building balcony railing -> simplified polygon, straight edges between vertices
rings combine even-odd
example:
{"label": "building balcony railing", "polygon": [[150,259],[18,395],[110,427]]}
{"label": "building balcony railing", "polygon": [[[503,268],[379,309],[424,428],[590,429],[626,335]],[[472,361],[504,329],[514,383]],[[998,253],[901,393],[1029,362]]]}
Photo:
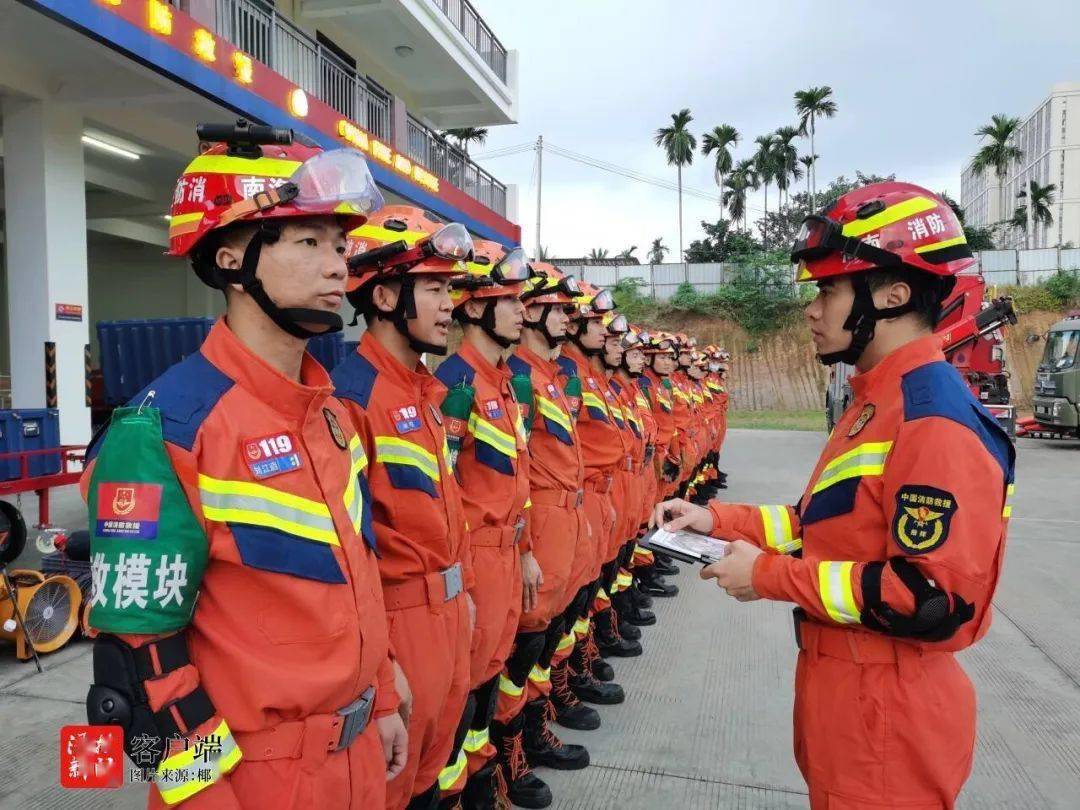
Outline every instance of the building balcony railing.
{"label": "building balcony railing", "polygon": [[[167,0],[173,5],[194,15],[223,38],[280,74],[386,143],[395,143],[391,97],[381,88],[278,12],[268,0]],[[500,215],[506,216],[506,187],[474,163],[462,152],[408,115],[407,155]],[[505,51],[465,0],[435,0],[493,68],[505,79]],[[206,19],[209,5],[214,20]]]}
{"label": "building balcony railing", "polygon": [[425,126],[410,115],[407,119],[407,156],[422,164],[439,176],[502,216],[506,216],[506,187],[472,161],[463,151],[452,145],[440,135]]}
{"label": "building balcony railing", "polygon": [[433,0],[436,6],[441,9],[481,57],[491,68],[505,85],[507,78],[507,51],[470,3],[466,0]]}

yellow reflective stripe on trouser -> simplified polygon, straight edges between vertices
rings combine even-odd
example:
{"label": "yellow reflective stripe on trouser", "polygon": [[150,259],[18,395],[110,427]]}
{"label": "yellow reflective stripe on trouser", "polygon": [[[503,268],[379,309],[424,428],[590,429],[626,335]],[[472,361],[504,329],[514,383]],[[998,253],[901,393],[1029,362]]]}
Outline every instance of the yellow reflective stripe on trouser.
{"label": "yellow reflective stripe on trouser", "polygon": [[439,465],[436,456],[421,446],[397,437],[379,435],[375,437],[376,457],[380,463],[393,463],[411,466],[416,468],[435,481],[440,481]]}
{"label": "yellow reflective stripe on trouser", "polygon": [[603,399],[592,392],[585,391],[582,394],[583,403],[588,407],[596,408],[602,411],[605,415],[608,414],[608,409]]}
{"label": "yellow reflective stripe on trouser", "polygon": [[575,642],[575,635],[573,629],[571,631],[563,635],[557,647],[556,652],[564,652],[574,646]]}
{"label": "yellow reflective stripe on trouser", "polygon": [[490,739],[489,729],[485,728],[480,730],[470,729],[467,733],[463,745],[463,750],[469,754],[475,754],[479,752],[489,743]]}
{"label": "yellow reflective stripe on trouser", "polygon": [[[603,603],[607,603],[610,602],[610,598],[608,594],[602,586],[598,591],[595,599]],[[577,626],[575,624],[575,630],[577,630]]]}
{"label": "yellow reflective stripe on trouser", "polygon": [[788,507],[781,505],[760,505],[759,509],[764,527],[766,543],[771,548],[781,554],[789,554],[802,548],[801,538],[794,537]]}
{"label": "yellow reflective stripe on trouser", "polygon": [[570,418],[568,414],[564,411],[554,402],[537,394],[536,399],[537,408],[542,416],[550,419],[561,427],[568,433],[572,433]]}
{"label": "yellow reflective stripe on trouser", "polygon": [[866,476],[879,476],[883,474],[886,458],[893,445],[893,442],[875,442],[860,445],[830,461],[825,467],[812,490],[813,495],[841,481],[855,477]]}
{"label": "yellow reflective stripe on trouser", "polygon": [[254,159],[216,155],[202,155],[193,159],[185,170],[184,175],[213,173],[220,174],[249,175],[259,177],[290,178],[301,165],[299,161],[263,157]]}
{"label": "yellow reflective stripe on trouser", "polygon": [[505,675],[501,674],[499,678],[498,687],[500,692],[513,697],[520,697],[524,691],[524,686],[518,686],[510,679]]}
{"label": "yellow reflective stripe on trouser", "polygon": [[855,562],[821,561],[818,565],[818,584],[822,602],[828,614],[835,622],[843,624],[855,624],[861,622],[861,615],[856,605],[851,582],[851,573]]}
{"label": "yellow reflective stripe on trouser", "polygon": [[1006,494],[1005,502],[1002,513],[1002,518],[1007,518],[1011,517],[1012,511],[1012,503],[1011,505],[1012,498],[1015,492],[1015,484],[1008,484]]}
{"label": "yellow reflective stripe on trouser", "polygon": [[529,680],[537,684],[541,684],[550,682],[550,668],[541,669],[538,665],[534,665],[528,676]]}
{"label": "yellow reflective stripe on trouser", "polygon": [[[234,769],[243,756],[224,719],[213,732],[200,742],[196,742],[185,749],[163,760],[156,769],[154,781],[164,801],[170,805],[178,804],[206,788]],[[216,738],[213,745],[209,744],[210,738]]]}
{"label": "yellow reflective stripe on trouser", "polygon": [[471,413],[468,425],[469,431],[478,441],[482,441],[508,457],[517,458],[516,442],[514,436],[501,430],[488,420],[479,417],[476,413]]}
{"label": "yellow reflective stripe on trouser", "polygon": [[465,752],[462,748],[458,753],[453,763],[443,768],[438,777],[439,786],[442,791],[447,791],[454,787],[465,773],[467,766],[467,757]]}
{"label": "yellow reflective stripe on trouser", "polygon": [[588,635],[590,626],[589,619],[587,618],[580,618],[575,623],[572,628],[575,635],[579,638],[584,638]]}
{"label": "yellow reflective stripe on trouser", "polygon": [[858,237],[905,218],[934,209],[938,205],[935,201],[925,197],[916,197],[886,208],[877,214],[865,219],[856,219],[844,225],[842,230],[843,236]]}
{"label": "yellow reflective stripe on trouser", "polygon": [[360,532],[362,522],[363,500],[359,489],[358,476],[367,466],[367,459],[358,435],[354,435],[349,444],[349,449],[351,456],[351,467],[343,498],[346,509],[355,531]]}
{"label": "yellow reflective stripe on trouser", "polygon": [[329,509],[325,503],[308,499],[252,482],[217,479],[199,473],[198,482],[202,511],[207,519],[222,522],[246,523],[274,529],[331,545],[340,545]]}

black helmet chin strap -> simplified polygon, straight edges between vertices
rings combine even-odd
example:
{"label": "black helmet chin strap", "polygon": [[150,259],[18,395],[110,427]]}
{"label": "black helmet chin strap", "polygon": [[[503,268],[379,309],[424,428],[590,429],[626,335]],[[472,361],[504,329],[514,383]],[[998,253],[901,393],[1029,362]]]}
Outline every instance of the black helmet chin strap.
{"label": "black helmet chin strap", "polygon": [[491,297],[485,303],[483,311],[479,318],[473,318],[468,315],[463,304],[455,311],[455,316],[460,322],[478,326],[502,349],[506,349],[518,342],[500,335],[496,332],[495,323],[495,308],[498,297]]}
{"label": "black helmet chin strap", "polygon": [[[244,290],[276,325],[288,334],[301,339],[308,339],[340,331],[343,327],[343,321],[339,313],[303,308],[280,308],[270,297],[256,274],[263,245],[274,244],[280,237],[280,229],[275,225],[262,222],[252,237],[244,253],[239,274],[239,282]],[[307,328],[303,324],[324,325],[324,329],[315,331]]]}
{"label": "black helmet chin strap", "polygon": [[879,309],[875,306],[870,288],[863,273],[852,276],[851,281],[855,295],[850,313],[843,326],[844,330],[852,333],[851,341],[847,349],[818,355],[819,361],[825,365],[833,365],[837,363],[855,364],[874,337],[877,321],[898,316],[913,311],[917,307],[913,300],[899,306]]}
{"label": "black helmet chin strap", "polygon": [[557,337],[552,335],[549,330],[547,324],[547,320],[552,310],[553,304],[549,303],[543,305],[541,318],[537,321],[523,320],[523,327],[538,331],[543,336],[549,348],[554,349],[569,339],[566,333]]}

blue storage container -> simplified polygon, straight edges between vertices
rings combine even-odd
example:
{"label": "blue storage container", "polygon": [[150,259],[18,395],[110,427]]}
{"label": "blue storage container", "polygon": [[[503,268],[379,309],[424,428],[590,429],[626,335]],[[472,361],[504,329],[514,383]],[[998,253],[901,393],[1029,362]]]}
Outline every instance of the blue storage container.
{"label": "blue storage container", "polygon": [[329,373],[346,357],[345,343],[341,332],[331,333],[308,340],[307,350]]}
{"label": "blue storage container", "polygon": [[174,318],[109,321],[100,321],[97,325],[100,350],[100,359],[107,404],[114,406],[123,405],[171,366],[198,350],[214,322],[213,318],[199,317],[180,317]]}
{"label": "blue storage container", "polygon": [[[0,409],[0,453],[7,453],[60,448],[58,411],[54,409]],[[60,453],[33,456],[28,459],[30,476],[35,477],[59,473],[62,465]],[[0,459],[0,480],[11,480],[22,477],[22,460],[18,458]]]}

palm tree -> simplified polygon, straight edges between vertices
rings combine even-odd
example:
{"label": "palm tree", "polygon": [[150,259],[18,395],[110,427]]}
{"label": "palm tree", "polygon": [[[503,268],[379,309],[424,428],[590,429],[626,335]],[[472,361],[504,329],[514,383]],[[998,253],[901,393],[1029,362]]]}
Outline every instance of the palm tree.
{"label": "palm tree", "polygon": [[753,159],[749,158],[741,160],[736,163],[731,175],[725,181],[726,188],[723,194],[723,201],[734,220],[742,219],[744,231],[746,227],[746,220],[747,208],[746,204],[748,191],[758,188],[758,181]]}
{"label": "palm tree", "polygon": [[[811,205],[811,188],[810,184],[811,176],[811,169],[815,162],[818,156],[813,155],[804,155],[799,158],[799,162],[803,164],[806,168],[807,188],[807,203],[808,207]],[[814,208],[807,208],[809,213],[814,213]]]}
{"label": "palm tree", "polygon": [[620,252],[617,256],[617,258],[626,259],[631,259],[635,257],[633,255],[638,246],[634,245]]}
{"label": "palm tree", "polygon": [[[809,132],[811,154],[816,155],[815,141],[816,123],[817,118],[831,118],[837,113],[837,105],[832,99],[832,89],[828,86],[820,86],[801,91],[797,91],[794,95],[796,111],[801,118],[800,127],[802,135]],[[812,175],[810,207],[811,211],[816,210],[816,166],[814,166]]]}
{"label": "palm tree", "polygon": [[685,108],[671,115],[672,125],[658,129],[654,138],[655,144],[665,150],[668,165],[677,166],[679,218],[679,261],[683,261],[682,187],[682,166],[692,164],[694,151],[697,145],[696,139],[687,127],[693,119],[688,108]]}
{"label": "palm tree", "polygon": [[443,131],[443,136],[453,138],[457,141],[460,148],[461,147],[467,156],[469,152],[468,148],[469,143],[477,143],[479,146],[484,144],[488,135],[488,130],[484,128],[467,127],[463,128],[448,129]]}
{"label": "palm tree", "polygon": [[[776,139],[774,134],[766,134],[755,139],[758,149],[753,156],[755,173],[759,181],[764,187],[765,192],[764,201],[764,211],[766,219],[768,214],[768,191],[769,185],[778,175],[778,164],[776,148]],[[768,251],[768,241],[767,230],[763,228],[764,250]]]}
{"label": "palm tree", "polygon": [[663,244],[662,237],[653,240],[648,255],[649,264],[662,264],[665,254],[671,251]]}
{"label": "palm tree", "polygon": [[798,151],[792,142],[799,134],[799,128],[791,126],[781,126],[775,132],[778,169],[776,180],[779,189],[786,197],[791,180],[800,180],[803,172],[798,163]]}
{"label": "palm tree", "polygon": [[[1056,184],[1041,186],[1034,180],[1030,180],[1028,188],[1021,193],[1026,199],[1025,204],[1017,207],[1011,223],[1025,233],[1025,246],[1030,250],[1034,244],[1034,232],[1040,224],[1046,229],[1054,223],[1052,208],[1055,198]],[[1030,223],[1036,227],[1029,228],[1029,204],[1030,206]]]}
{"label": "palm tree", "polygon": [[608,250],[601,248],[594,248],[590,250],[587,258],[591,260],[602,260],[608,258]]}
{"label": "palm tree", "polygon": [[733,126],[725,124],[714,127],[712,131],[704,134],[702,138],[702,153],[707,156],[715,151],[714,166],[714,174],[717,184],[721,189],[721,205],[723,209],[723,190],[725,186],[725,175],[732,170],[733,157],[729,148],[737,145],[740,139],[740,134]]}
{"label": "palm tree", "polygon": [[991,123],[980,128],[975,134],[983,138],[988,138],[989,142],[982,146],[973,158],[972,167],[977,176],[982,176],[988,168],[993,168],[1000,185],[1000,215],[1002,220],[1006,220],[1005,180],[1010,162],[1022,158],[1022,150],[1010,141],[1020,128],[1020,119],[1002,114],[994,114],[991,119]]}

